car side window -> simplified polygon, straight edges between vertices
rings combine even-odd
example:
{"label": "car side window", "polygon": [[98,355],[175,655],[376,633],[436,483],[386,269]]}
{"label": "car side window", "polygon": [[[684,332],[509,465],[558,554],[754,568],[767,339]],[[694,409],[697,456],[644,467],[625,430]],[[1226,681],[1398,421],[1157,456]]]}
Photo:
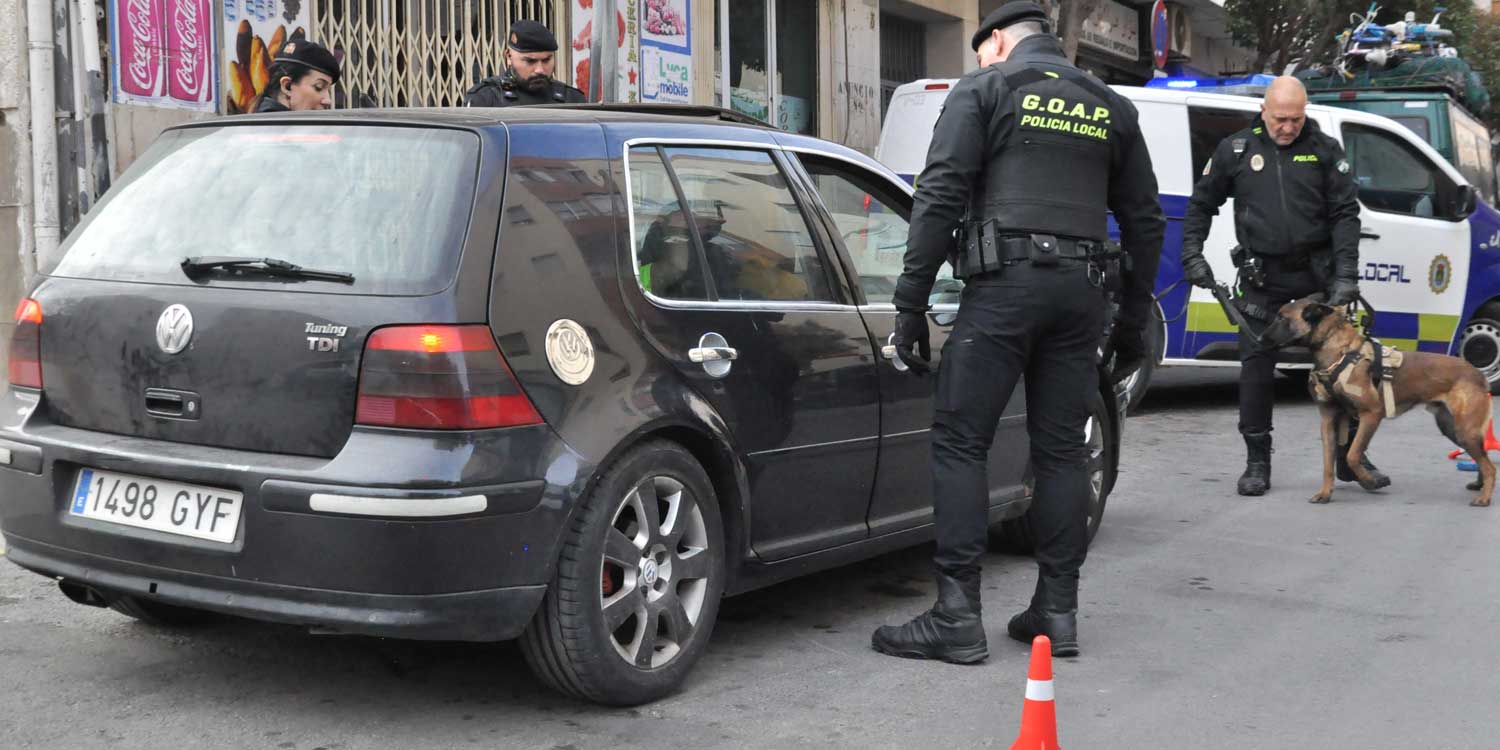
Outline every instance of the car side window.
{"label": "car side window", "polygon": [[709,299],[701,256],[691,239],[687,218],[659,149],[655,147],[637,147],[630,150],[629,175],[631,194],[630,215],[637,275],[643,290],[659,298],[688,301]]}
{"label": "car side window", "polygon": [[1458,184],[1408,142],[1392,133],[1368,126],[1347,124],[1343,126],[1344,146],[1361,202],[1372,210],[1428,218],[1456,219]]}
{"label": "car side window", "polygon": [[1224,109],[1215,109],[1192,106],[1188,109],[1193,171],[1191,177],[1193,185],[1197,182],[1220,142],[1234,133],[1249,127],[1256,117],[1257,112],[1251,111]]}
{"label": "car side window", "polygon": [[834,295],[827,268],[784,174],[768,152],[748,149],[666,147],[664,151],[691,213],[692,222],[701,240],[705,262],[718,300],[765,301],[834,301]]}
{"label": "car side window", "polygon": [[[803,154],[799,158],[833,221],[853,265],[868,304],[891,303],[903,267],[911,212],[911,198],[868,171],[842,161]],[[929,303],[934,305],[958,303],[963,283],[953,279],[950,266],[944,264],[940,269]]]}

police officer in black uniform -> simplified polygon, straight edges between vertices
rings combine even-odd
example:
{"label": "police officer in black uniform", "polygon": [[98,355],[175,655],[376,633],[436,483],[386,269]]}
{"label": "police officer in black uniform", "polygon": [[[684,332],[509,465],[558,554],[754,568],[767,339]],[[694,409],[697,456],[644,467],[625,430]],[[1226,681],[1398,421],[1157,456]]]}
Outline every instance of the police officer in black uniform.
{"label": "police officer in black uniform", "polygon": [[468,92],[465,97],[465,107],[500,107],[518,105],[569,103],[582,103],[587,101],[586,95],[578,89],[553,79],[558,45],[556,38],[547,27],[537,21],[521,20],[512,24],[505,53],[506,69],[502,75],[485,79]]}
{"label": "police officer in black uniform", "polygon": [[[1027,642],[1040,633],[1050,635],[1054,655],[1077,654],[1077,587],[1087,544],[1086,522],[1090,492],[1084,436],[1090,395],[1099,389],[1098,351],[1107,328],[1106,283],[1121,283],[1123,303],[1113,330],[1117,380],[1130,374],[1148,357],[1143,334],[1165,227],[1150,159],[1132,104],[1068,62],[1039,5],[1024,0],[1008,3],[986,18],[972,42],[981,66],[954,85],[936,125],[925,169],[918,179],[904,269],[895,294],[897,355],[916,373],[929,370],[929,294],[941,264],[950,258],[965,284],[955,326],[944,347],[936,386],[933,449],[938,600],[932,608],[905,625],[880,627],[871,638],[874,649],[893,655],[973,664],[988,655],[981,615],[980,563],[987,544],[989,496],[987,461],[999,418],[1019,380],[1024,377],[1035,493],[1031,513],[1040,576],[1030,606],[1008,623],[1011,637]],[[1106,280],[1107,212],[1114,211],[1131,271]],[[962,241],[955,247],[954,230],[962,228]]]}
{"label": "police officer in black uniform", "polygon": [[[1300,80],[1286,75],[1275,80],[1267,89],[1260,117],[1249,127],[1220,142],[1194,191],[1184,221],[1182,258],[1184,277],[1192,284],[1208,288],[1216,282],[1202,251],[1213,217],[1228,198],[1235,198],[1236,264],[1241,268],[1239,306],[1252,325],[1267,325],[1282,304],[1301,297],[1323,292],[1331,305],[1342,306],[1358,299],[1358,249],[1360,226],[1357,190],[1340,144],[1306,119],[1307,93]],[[1269,490],[1276,351],[1261,347],[1243,333],[1240,338],[1239,427],[1247,447],[1247,466],[1236,487],[1239,495],[1260,496]],[[1340,451],[1338,474],[1345,482],[1356,479]],[[1364,463],[1382,487],[1390,483],[1366,458]]]}

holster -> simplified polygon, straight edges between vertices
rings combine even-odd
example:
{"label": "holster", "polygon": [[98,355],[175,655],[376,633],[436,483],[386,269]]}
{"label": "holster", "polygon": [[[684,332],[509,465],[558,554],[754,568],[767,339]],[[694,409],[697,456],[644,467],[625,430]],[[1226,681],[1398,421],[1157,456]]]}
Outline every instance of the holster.
{"label": "holster", "polygon": [[954,265],[955,278],[962,280],[981,275],[999,275],[1004,269],[1004,260],[1000,254],[998,243],[998,235],[993,224],[987,221],[965,221],[958,231],[958,244],[957,261]]}

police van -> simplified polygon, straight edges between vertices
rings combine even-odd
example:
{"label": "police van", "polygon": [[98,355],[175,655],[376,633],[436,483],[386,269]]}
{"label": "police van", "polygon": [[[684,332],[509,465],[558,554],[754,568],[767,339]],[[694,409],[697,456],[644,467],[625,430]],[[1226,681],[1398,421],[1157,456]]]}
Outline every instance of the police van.
{"label": "police van", "polygon": [[[1374,334],[1400,349],[1456,354],[1478,367],[1494,389],[1500,388],[1500,212],[1479,198],[1462,173],[1407,128],[1383,116],[1345,108],[1310,105],[1307,117],[1342,143],[1358,188],[1361,207],[1361,292],[1377,313]],[[1156,288],[1156,324],[1147,332],[1159,366],[1238,366],[1237,331],[1210,293],[1181,282],[1182,223],[1193,187],[1220,140],[1245,127],[1259,114],[1259,98],[1155,88],[1114,87],[1136,105],[1154,165],[1162,207],[1168,223]],[[898,87],[891,100],[875,157],[913,184],[924,164],[931,133],[953,81],[925,79]],[[1235,244],[1232,198],[1216,216],[1204,250],[1218,280],[1231,282],[1236,276],[1228,252]],[[1130,384],[1131,404],[1140,403],[1155,367],[1144,369]],[[1287,369],[1299,368],[1289,356]]]}

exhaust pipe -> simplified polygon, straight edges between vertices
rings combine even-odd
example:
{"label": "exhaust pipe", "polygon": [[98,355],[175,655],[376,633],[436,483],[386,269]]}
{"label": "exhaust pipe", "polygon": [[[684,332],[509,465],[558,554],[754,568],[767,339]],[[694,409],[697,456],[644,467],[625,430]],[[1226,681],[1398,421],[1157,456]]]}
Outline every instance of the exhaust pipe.
{"label": "exhaust pipe", "polygon": [[58,583],[60,589],[69,599],[78,604],[97,607],[108,607],[108,600],[103,593],[92,587],[62,578]]}

